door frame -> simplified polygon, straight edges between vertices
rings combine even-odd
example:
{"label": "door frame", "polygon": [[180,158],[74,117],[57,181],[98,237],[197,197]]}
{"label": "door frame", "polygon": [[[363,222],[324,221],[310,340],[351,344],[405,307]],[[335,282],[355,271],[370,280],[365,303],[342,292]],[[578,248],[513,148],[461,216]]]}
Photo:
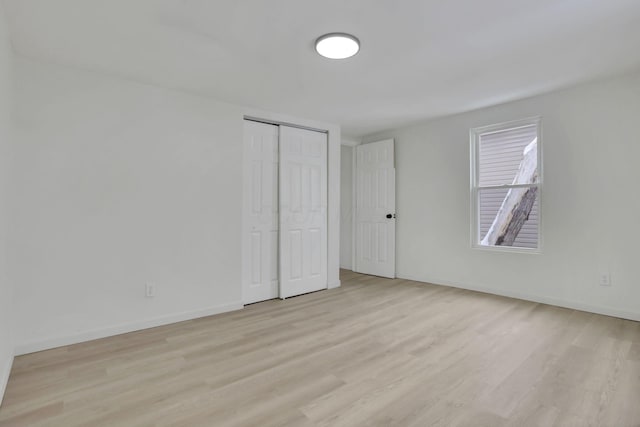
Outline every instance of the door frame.
{"label": "door frame", "polygon": [[[240,128],[242,133],[244,119],[274,125],[280,125],[320,132],[327,134],[327,274],[327,289],[340,288],[339,269],[340,227],[340,157],[341,133],[338,125],[304,119],[252,109],[248,109],[241,115]],[[248,273],[245,267],[244,252],[244,240],[241,240],[240,284],[239,288],[240,294],[239,300],[243,301],[243,283]],[[247,179],[245,168],[246,156],[243,143],[242,154],[242,166],[241,179]],[[241,238],[248,225],[243,211],[241,223]]]}
{"label": "door frame", "polygon": [[351,231],[352,237],[352,271],[356,272],[357,254],[356,241],[357,243],[357,234],[356,230],[357,222],[357,175],[357,145],[351,147],[352,153],[352,197],[351,218],[352,226]]}

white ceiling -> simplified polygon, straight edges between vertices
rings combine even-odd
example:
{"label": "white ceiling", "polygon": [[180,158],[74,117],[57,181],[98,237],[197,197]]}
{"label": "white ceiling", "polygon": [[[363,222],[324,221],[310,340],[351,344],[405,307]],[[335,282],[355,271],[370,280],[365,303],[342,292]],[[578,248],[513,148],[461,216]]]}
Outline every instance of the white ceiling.
{"label": "white ceiling", "polygon": [[[640,0],[321,0],[5,0],[15,51],[29,57],[90,69],[158,85],[204,94],[229,102],[341,124],[344,134],[353,138],[419,120],[464,111],[532,95],[603,76],[640,68]],[[350,32],[362,40],[361,53],[345,61],[324,60],[314,52],[313,42],[319,35],[333,31]]]}

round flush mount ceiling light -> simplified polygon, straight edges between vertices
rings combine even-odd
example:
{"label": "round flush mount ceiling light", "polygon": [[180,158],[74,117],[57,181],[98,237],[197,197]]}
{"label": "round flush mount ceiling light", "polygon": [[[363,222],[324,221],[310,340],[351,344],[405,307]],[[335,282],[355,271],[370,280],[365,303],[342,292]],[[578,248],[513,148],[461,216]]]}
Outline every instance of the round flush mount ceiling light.
{"label": "round flush mount ceiling light", "polygon": [[331,59],[345,59],[354,56],[360,50],[360,42],[355,36],[344,33],[330,33],[322,36],[317,39],[315,45],[316,51],[322,56]]}

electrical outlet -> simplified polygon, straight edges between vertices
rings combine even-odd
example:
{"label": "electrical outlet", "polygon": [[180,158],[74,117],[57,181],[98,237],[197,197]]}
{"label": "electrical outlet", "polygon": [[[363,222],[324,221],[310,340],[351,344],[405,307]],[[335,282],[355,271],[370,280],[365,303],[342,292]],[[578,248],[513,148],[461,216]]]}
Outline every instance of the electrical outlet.
{"label": "electrical outlet", "polygon": [[610,287],[611,285],[611,278],[610,273],[606,272],[602,272],[604,273],[600,273],[599,282],[600,286],[606,287]]}
{"label": "electrical outlet", "polygon": [[156,285],[152,283],[147,283],[145,289],[145,296],[148,298],[154,297],[155,295],[156,289]]}

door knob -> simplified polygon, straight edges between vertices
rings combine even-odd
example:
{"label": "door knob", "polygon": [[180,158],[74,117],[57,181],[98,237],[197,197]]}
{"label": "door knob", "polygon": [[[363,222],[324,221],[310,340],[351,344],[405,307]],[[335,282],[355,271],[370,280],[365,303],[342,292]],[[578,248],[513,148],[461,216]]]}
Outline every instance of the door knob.
{"label": "door knob", "polygon": [[387,213],[386,218],[391,219],[391,218],[395,218],[395,214],[388,214]]}

